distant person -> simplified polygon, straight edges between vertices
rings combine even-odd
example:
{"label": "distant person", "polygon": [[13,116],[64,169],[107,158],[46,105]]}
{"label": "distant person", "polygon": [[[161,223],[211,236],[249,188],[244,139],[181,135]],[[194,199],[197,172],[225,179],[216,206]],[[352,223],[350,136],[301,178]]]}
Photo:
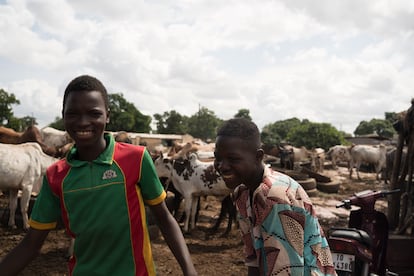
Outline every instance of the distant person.
{"label": "distant person", "polygon": [[336,275],[333,265],[331,253],[326,239],[313,209],[311,201],[305,191],[295,180],[284,174],[274,171],[263,164],[264,153],[261,147],[260,134],[256,124],[244,118],[226,120],[217,133],[215,152],[215,167],[223,178],[228,188],[234,190],[234,200],[240,215],[240,229],[245,248],[245,262],[248,267],[248,276],[259,275]]}
{"label": "distant person", "polygon": [[69,234],[75,238],[74,252],[69,261],[69,275],[156,275],[156,269],[153,261],[146,219],[144,204],[149,205],[151,211],[157,219],[158,225],[167,243],[182,269],[184,275],[197,275],[180,228],[168,210],[164,201],[166,194],[157,176],[151,157],[144,147],[115,142],[112,135],[104,133],[106,125],[109,121],[108,95],[105,87],[99,80],[90,76],[84,75],[71,80],[64,93],[62,115],[65,128],[75,143],[65,158],[48,168],[43,185],[32,212],[28,232],[20,243],[0,261],[0,275],[17,275],[33,259],[37,256],[50,230],[55,228],[58,220],[62,219]]}

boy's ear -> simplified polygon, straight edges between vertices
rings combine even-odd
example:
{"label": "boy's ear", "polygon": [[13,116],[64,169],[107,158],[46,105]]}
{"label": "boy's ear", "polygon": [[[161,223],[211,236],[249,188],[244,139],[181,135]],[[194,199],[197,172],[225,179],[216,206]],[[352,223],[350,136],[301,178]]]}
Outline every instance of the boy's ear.
{"label": "boy's ear", "polygon": [[264,153],[263,149],[260,148],[256,150],[256,156],[257,160],[261,162],[262,161],[264,157]]}
{"label": "boy's ear", "polygon": [[107,116],[106,123],[108,124],[110,121],[110,110],[107,111]]}

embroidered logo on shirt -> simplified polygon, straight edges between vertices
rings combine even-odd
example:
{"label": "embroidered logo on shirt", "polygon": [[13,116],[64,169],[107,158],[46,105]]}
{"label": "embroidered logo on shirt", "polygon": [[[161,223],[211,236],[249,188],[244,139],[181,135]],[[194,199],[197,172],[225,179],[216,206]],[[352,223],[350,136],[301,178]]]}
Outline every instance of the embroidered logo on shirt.
{"label": "embroidered logo on shirt", "polygon": [[108,170],[104,172],[102,178],[103,180],[108,179],[116,178],[117,176],[116,172],[113,170]]}

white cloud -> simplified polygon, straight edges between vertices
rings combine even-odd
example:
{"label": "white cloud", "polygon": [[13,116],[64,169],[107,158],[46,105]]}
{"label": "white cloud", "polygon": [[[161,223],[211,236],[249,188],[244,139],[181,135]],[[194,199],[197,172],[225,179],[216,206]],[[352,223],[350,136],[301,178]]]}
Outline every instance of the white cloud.
{"label": "white cloud", "polygon": [[259,127],[280,120],[296,117],[317,122],[328,122],[338,128],[351,133],[361,121],[384,117],[384,112],[397,112],[408,108],[412,95],[410,89],[413,83],[413,24],[414,2],[383,0],[375,1],[346,1],[330,0],[311,2],[294,0],[266,1],[128,1],[81,1],[11,0],[0,5],[0,71],[0,87],[17,96],[22,103],[14,111],[19,116],[34,115],[44,126],[60,115],[62,91],[70,80],[80,74],[91,74],[101,79],[111,93],[121,93],[143,113],[148,115],[173,110],[190,117],[202,106],[214,111],[220,118],[229,119],[241,108],[247,108]]}

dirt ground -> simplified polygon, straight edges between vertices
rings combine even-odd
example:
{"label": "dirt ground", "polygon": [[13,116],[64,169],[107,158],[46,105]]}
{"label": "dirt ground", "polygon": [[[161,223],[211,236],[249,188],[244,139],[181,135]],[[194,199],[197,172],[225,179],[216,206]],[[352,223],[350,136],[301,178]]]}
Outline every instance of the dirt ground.
{"label": "dirt ground", "polygon": [[[227,221],[223,222],[217,233],[211,235],[208,230],[213,224],[220,210],[220,202],[209,196],[206,201],[202,201],[200,213],[198,220],[197,228],[185,237],[188,246],[195,266],[200,275],[246,275],[247,271],[243,263],[243,250],[238,231],[235,225],[227,237],[222,237]],[[69,240],[63,230],[53,230],[49,235],[39,255],[20,275],[46,275],[50,276],[67,275],[66,257]],[[332,194],[319,193],[317,197],[313,197],[314,202],[323,207],[323,203],[328,199],[339,200],[355,192],[367,189],[384,189],[383,183],[376,182],[374,174],[362,173],[362,181],[357,181],[355,174],[353,181],[349,180],[346,169],[340,167],[339,170],[326,170],[322,174],[342,182],[338,193]],[[152,240],[153,253],[158,275],[181,275],[179,267],[172,254],[161,237]],[[21,229],[11,230],[4,225],[0,225],[0,258],[9,252],[23,237],[25,232]],[[0,209],[5,209],[7,202],[7,197],[3,194],[0,198]],[[324,229],[332,225],[332,221],[325,221],[321,220],[321,224]],[[335,226],[344,226],[346,219],[335,221]]]}

